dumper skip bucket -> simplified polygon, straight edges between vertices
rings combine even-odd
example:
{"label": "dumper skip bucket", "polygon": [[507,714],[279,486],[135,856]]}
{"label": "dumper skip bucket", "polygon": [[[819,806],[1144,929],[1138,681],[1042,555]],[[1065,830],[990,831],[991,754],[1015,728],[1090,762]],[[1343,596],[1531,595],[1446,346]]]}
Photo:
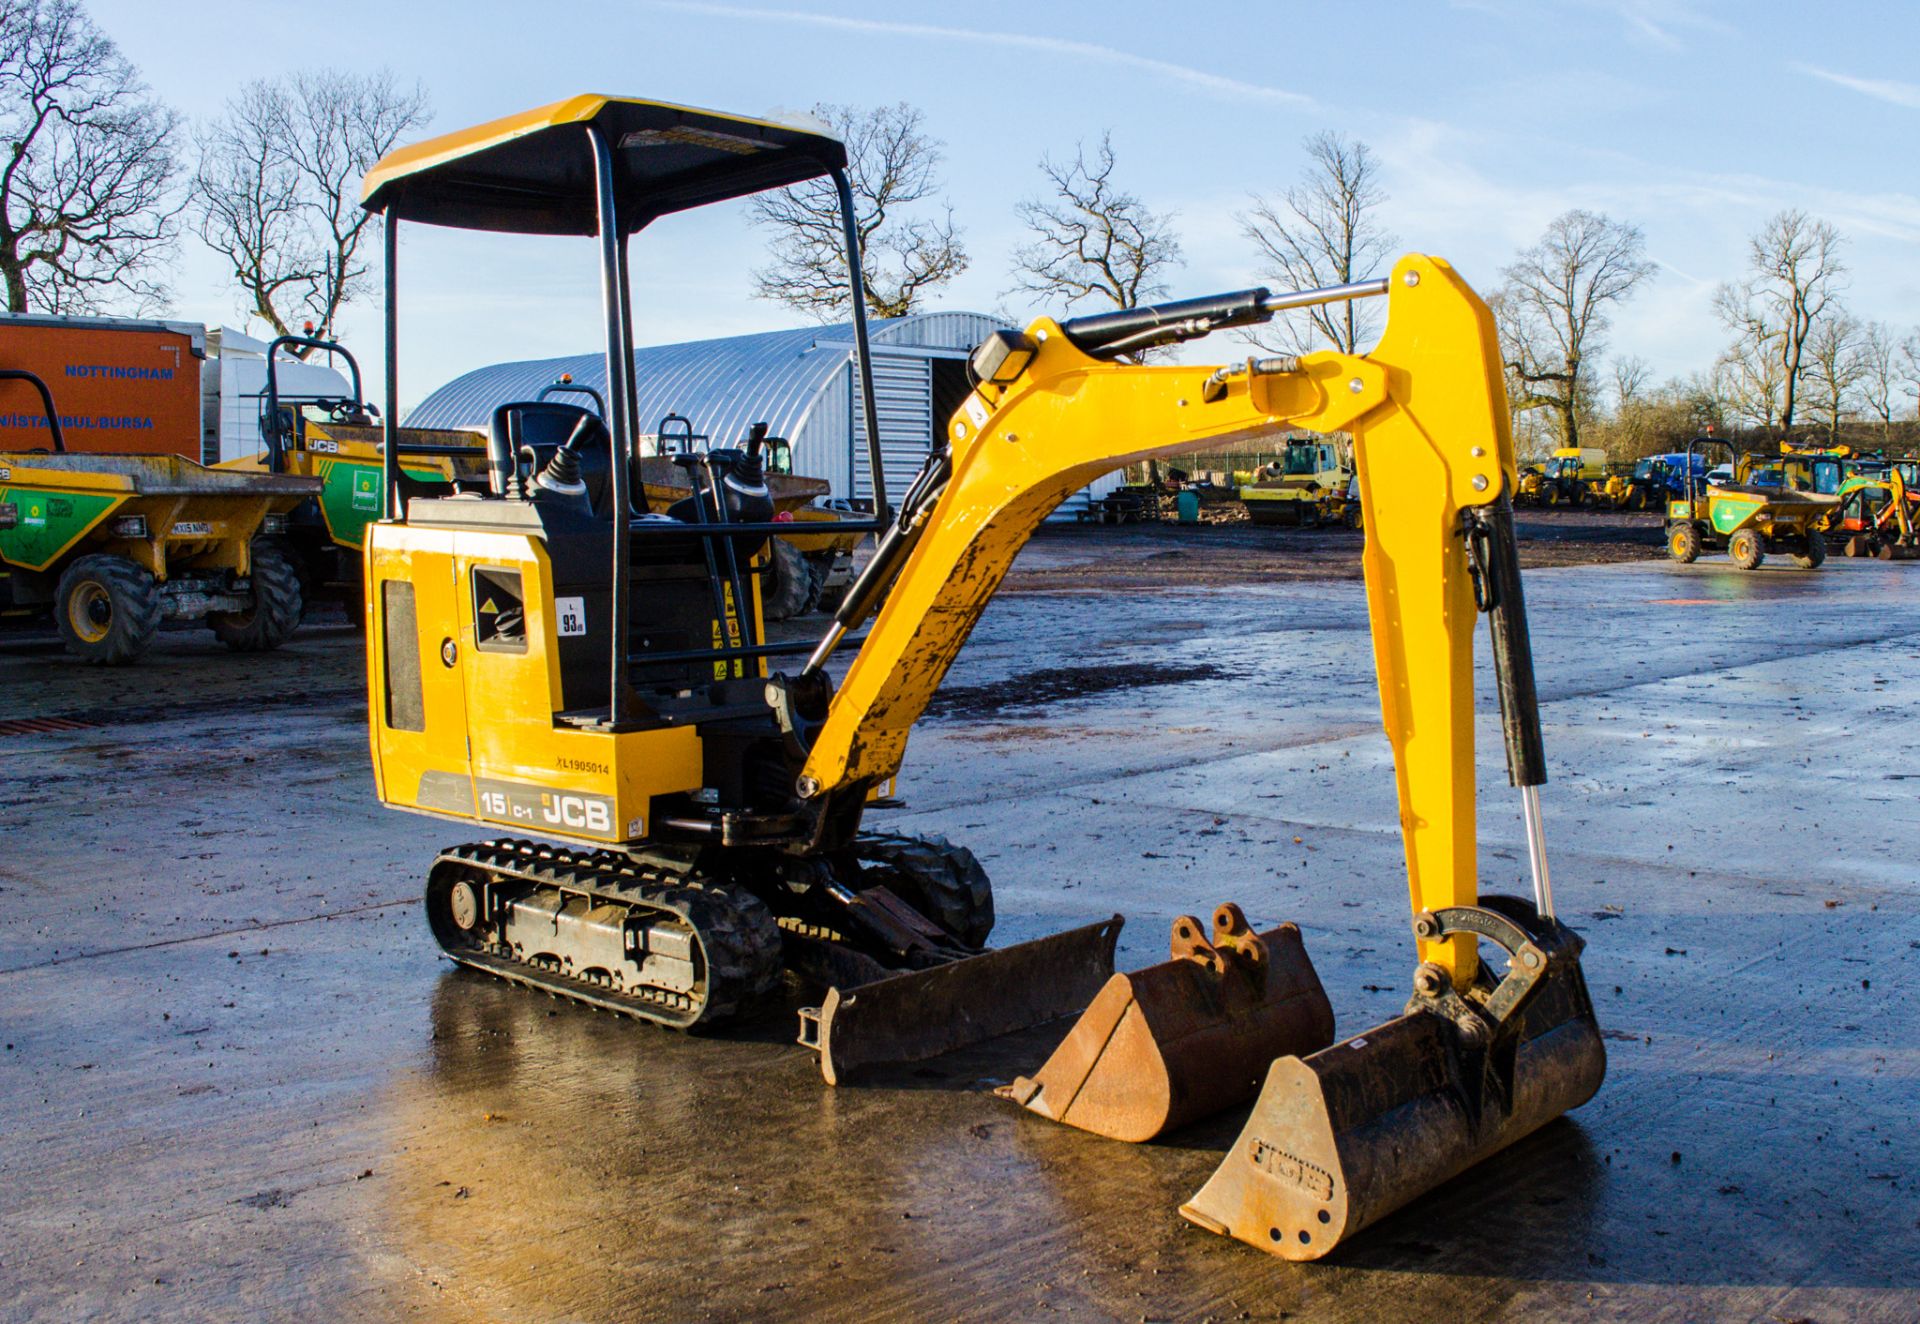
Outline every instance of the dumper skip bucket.
{"label": "dumper skip bucket", "polygon": [[1038,1114],[1111,1138],[1139,1143],[1252,1098],[1273,1059],[1284,1055],[1310,1053],[1333,1042],[1332,1009],[1295,925],[1289,924],[1255,935],[1238,906],[1228,903],[1216,909],[1211,943],[1197,918],[1183,915],[1173,923],[1170,961],[1111,977],[1040,1070],[996,1091]]}
{"label": "dumper skip bucket", "polygon": [[1604,1049],[1578,959],[1583,943],[1572,931],[1511,897],[1484,897],[1482,904],[1417,915],[1415,933],[1429,941],[1468,932],[1491,939],[1509,952],[1510,968],[1497,985],[1485,972],[1467,993],[1456,992],[1444,968],[1426,964],[1415,975],[1416,992],[1404,1015],[1311,1055],[1274,1061],[1246,1126],[1218,1170],[1180,1212],[1192,1222],[1291,1260],[1316,1260],[1362,1229],[1595,1095],[1605,1071]]}

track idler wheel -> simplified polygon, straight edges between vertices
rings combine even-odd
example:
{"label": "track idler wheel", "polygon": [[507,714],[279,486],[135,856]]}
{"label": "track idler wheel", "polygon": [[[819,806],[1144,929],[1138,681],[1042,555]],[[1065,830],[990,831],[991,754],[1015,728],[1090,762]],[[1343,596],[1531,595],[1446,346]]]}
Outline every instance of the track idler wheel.
{"label": "track idler wheel", "polygon": [[1594,1096],[1605,1073],[1604,1048],[1579,963],[1581,938],[1516,898],[1484,897],[1480,907],[1457,907],[1416,916],[1415,933],[1428,944],[1456,934],[1476,934],[1507,949],[1511,966],[1497,985],[1486,972],[1464,993],[1455,990],[1444,967],[1424,964],[1416,973],[1416,993],[1401,1016],[1308,1057],[1286,1057],[1274,1062],[1247,1124],[1218,1170],[1180,1212],[1192,1222],[1291,1260],[1316,1260],[1359,1231]]}
{"label": "track idler wheel", "polygon": [[1197,918],[1183,915],[1173,924],[1170,961],[1110,978],[1041,1069],[996,1092],[1045,1117],[1118,1140],[1141,1142],[1252,1098],[1275,1057],[1315,1052],[1333,1042],[1334,1022],[1330,1004],[1293,923],[1255,935],[1238,906],[1228,903],[1216,909],[1211,943]]}

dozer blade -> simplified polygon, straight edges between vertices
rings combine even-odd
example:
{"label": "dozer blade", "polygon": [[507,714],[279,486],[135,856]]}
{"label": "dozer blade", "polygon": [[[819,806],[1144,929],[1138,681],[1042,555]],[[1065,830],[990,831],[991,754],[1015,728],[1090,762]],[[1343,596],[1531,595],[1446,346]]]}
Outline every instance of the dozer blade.
{"label": "dozer blade", "polygon": [[1480,907],[1461,907],[1417,916],[1415,931],[1428,940],[1469,931],[1507,946],[1513,962],[1497,988],[1485,977],[1464,996],[1454,991],[1443,967],[1422,966],[1406,1014],[1310,1056],[1275,1061],[1247,1123],[1217,1172],[1180,1211],[1189,1221],[1291,1260],[1317,1260],[1353,1234],[1594,1096],[1605,1072],[1604,1048],[1578,960],[1582,940],[1555,920],[1539,920],[1523,901],[1487,896]]}
{"label": "dozer blade", "polygon": [[995,1092],[1041,1115],[1114,1139],[1138,1143],[1252,1098],[1275,1057],[1313,1052],[1333,1042],[1332,1008],[1293,923],[1255,935],[1237,905],[1229,903],[1215,910],[1213,942],[1203,939],[1200,920],[1184,915],[1173,923],[1170,961],[1111,978],[1039,1071]]}
{"label": "dozer blade", "polygon": [[920,1061],[1082,1010],[1112,973],[1122,916],[944,964],[849,987],[830,987],[819,1008],[802,1008],[800,1042],[819,1051],[822,1075],[829,1084],[840,1084],[864,1067]]}

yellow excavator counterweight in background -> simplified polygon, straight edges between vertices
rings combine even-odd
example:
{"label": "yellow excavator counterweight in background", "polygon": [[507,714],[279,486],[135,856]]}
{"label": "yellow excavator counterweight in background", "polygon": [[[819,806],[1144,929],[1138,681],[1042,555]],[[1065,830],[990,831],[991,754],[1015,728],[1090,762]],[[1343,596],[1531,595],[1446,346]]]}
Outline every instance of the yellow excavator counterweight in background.
{"label": "yellow excavator counterweight in background", "polygon": [[[428,921],[455,961],[587,1003],[675,1026],[714,1025],[755,1005],[789,969],[825,994],[801,1023],[829,1081],[1094,1006],[1017,1099],[1035,1111],[1111,1135],[1139,1139],[1262,1091],[1245,1133],[1185,1213],[1198,1224],[1293,1258],[1314,1258],[1408,1199],[1592,1096],[1605,1064],[1572,933],[1554,918],[1537,802],[1544,761],[1508,495],[1516,479],[1494,324],[1485,306],[1445,261],[1409,254],[1383,280],[1284,295],[1254,289],[997,332],[972,354],[975,387],[895,511],[885,491],[844,148],[812,131],[661,103],[589,95],[396,152],[368,174],[365,202],[388,219],[387,517],[367,531],[369,717],[376,783],[387,804],[516,834],[443,851],[427,876]],[[888,804],[915,725],[1031,532],[1071,491],[1129,462],[1270,440],[1292,428],[1352,434],[1368,536],[1363,561],[1385,726],[1393,750],[1419,961],[1406,1014],[1337,1044],[1324,992],[1292,925],[1256,934],[1234,906],[1219,907],[1209,942],[1190,917],[1175,924],[1173,972],[1111,976],[1119,917],[994,951],[989,880],[964,847],[864,828],[867,809]],[[869,442],[878,547],[817,644],[767,642],[748,565],[775,533],[758,437],[680,457],[689,496],[653,510],[637,475],[627,238],[657,216],[824,176],[842,197],[858,394]],[[411,493],[395,457],[397,234],[406,223],[596,237],[606,297],[607,416],[549,399],[509,404],[496,414],[485,485]],[[1472,634],[1489,615],[1510,775],[1520,792],[1536,891],[1532,903],[1477,893]],[[1384,295],[1389,324],[1375,350],[1208,367],[1127,364],[1121,356],[1267,320],[1290,308]],[[1478,959],[1481,938],[1508,953],[1503,975]],[[805,654],[792,674],[768,662]]]}

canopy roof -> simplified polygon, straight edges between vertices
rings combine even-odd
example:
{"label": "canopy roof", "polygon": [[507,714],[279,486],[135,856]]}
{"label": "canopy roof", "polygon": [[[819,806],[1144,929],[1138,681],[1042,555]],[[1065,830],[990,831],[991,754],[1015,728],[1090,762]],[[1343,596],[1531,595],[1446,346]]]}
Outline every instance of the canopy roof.
{"label": "canopy roof", "polygon": [[596,94],[583,95],[391,151],[364,176],[362,206],[398,219],[462,228],[519,233],[589,235],[598,232],[595,172],[587,125],[598,130],[610,145],[621,226],[630,233],[662,215],[801,182],[845,166],[845,147],[835,138],[776,123],[666,103]]}

